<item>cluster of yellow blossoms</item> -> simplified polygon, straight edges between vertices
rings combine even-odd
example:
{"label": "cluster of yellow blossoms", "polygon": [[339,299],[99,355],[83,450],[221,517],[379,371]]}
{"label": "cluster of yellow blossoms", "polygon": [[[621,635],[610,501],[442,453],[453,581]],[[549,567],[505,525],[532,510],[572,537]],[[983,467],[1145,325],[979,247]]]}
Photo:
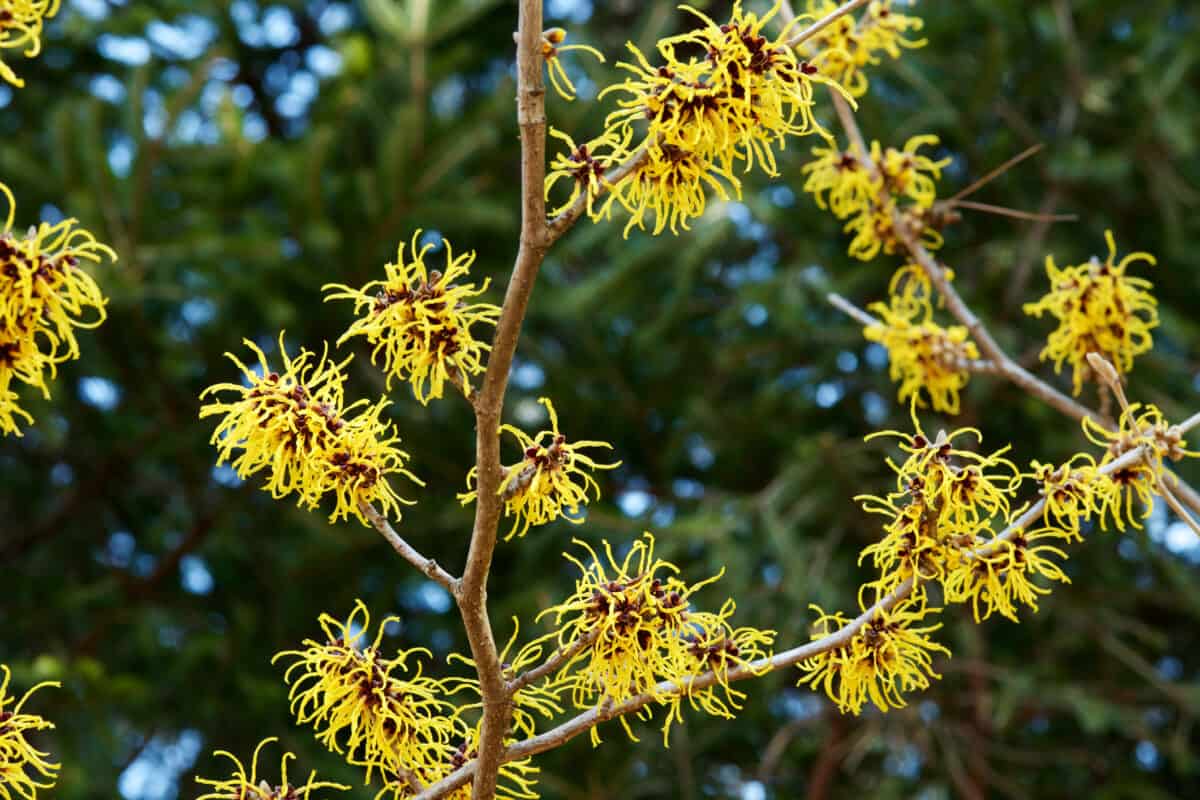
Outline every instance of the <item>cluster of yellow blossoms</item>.
{"label": "cluster of yellow blossoms", "polygon": [[389,401],[382,399],[372,406],[365,399],[345,406],[344,398],[345,366],[351,359],[338,363],[329,359],[327,352],[314,362],[314,354],[306,349],[293,359],[286,351],[281,333],[279,342],[282,372],[272,371],[262,350],[250,340],[244,342],[258,358],[257,368],[253,370],[232,354],[226,354],[243,372],[244,384],[218,383],[206,389],[202,396],[232,394],[232,400],[217,399],[201,407],[200,417],[222,415],[210,442],[219,449],[218,464],[229,461],[241,479],[265,470],[267,479],[264,489],[278,499],[295,493],[298,505],[314,510],[327,495],[335,497],[331,522],[353,515],[370,525],[362,504],[379,502],[384,513],[399,513],[400,503],[412,503],[399,497],[389,483],[388,475],[401,475],[420,485],[422,481],[405,468],[409,455],[397,446],[399,441],[392,424],[380,418]]}
{"label": "cluster of yellow blossoms", "polygon": [[1154,256],[1143,252],[1130,253],[1117,263],[1115,241],[1110,230],[1105,233],[1109,251],[1105,261],[1094,258],[1087,263],[1057,268],[1052,256],[1047,256],[1046,268],[1051,288],[1049,293],[1036,302],[1024,305],[1025,313],[1039,317],[1046,312],[1058,321],[1058,326],[1050,335],[1040,355],[1043,360],[1053,360],[1057,373],[1065,362],[1071,365],[1073,373],[1073,393],[1079,396],[1084,381],[1093,377],[1087,358],[1089,353],[1099,353],[1114,365],[1121,376],[1130,372],[1135,357],[1150,350],[1153,345],[1151,330],[1159,325],[1156,299],[1148,292],[1153,286],[1148,280],[1126,275],[1128,265],[1141,261],[1154,265]]}
{"label": "cluster of yellow blossoms", "polygon": [[[536,718],[554,719],[568,702],[577,709],[589,709],[638,698],[645,702],[641,717],[649,719],[651,704],[668,708],[662,728],[665,743],[673,722],[681,722],[683,703],[710,714],[731,719],[745,695],[730,687],[731,674],[762,674],[775,632],[731,625],[735,605],[730,599],[715,613],[692,608],[693,594],[721,576],[690,585],[679,579],[677,566],[655,556],[653,537],[647,532],[619,561],[606,541],[603,560],[584,543],[587,561],[566,555],[581,571],[572,596],[539,614],[553,618],[555,629],[530,641],[510,656],[517,639],[517,630],[500,654],[505,679],[513,689],[513,715],[505,743],[536,734]],[[477,678],[424,676],[419,657],[431,655],[420,648],[386,655],[381,646],[386,627],[399,618],[385,618],[372,638],[369,612],[360,601],[344,622],[322,614],[323,640],[304,640],[302,649],[279,652],[274,659],[290,661],[285,673],[293,717],[299,725],[312,725],[319,743],[366,771],[366,783],[379,776],[384,784],[376,796],[402,800],[450,774],[475,757],[479,732],[480,690]],[[537,770],[527,758],[502,765],[499,798],[534,798]],[[472,659],[453,653],[448,660],[474,667]],[[456,704],[450,698],[465,692],[476,701]],[[469,785],[453,797],[470,798]],[[627,721],[622,717],[625,730],[636,739]]]}
{"label": "cluster of yellow blossoms", "polygon": [[[504,475],[499,491],[504,502],[506,516],[513,515],[515,519],[506,539],[524,536],[531,526],[545,524],[561,517],[574,524],[581,524],[580,507],[589,503],[589,489],[599,498],[599,486],[587,470],[617,468],[621,463],[603,464],[581,453],[581,448],[612,448],[607,442],[588,440],[569,442],[560,431],[557,414],[550,400],[544,397],[538,401],[545,406],[550,417],[551,429],[542,431],[532,437],[514,426],[502,424],[501,431],[514,435],[523,454],[521,462],[504,467]],[[459,495],[460,502],[465,505],[477,499],[477,492],[473,487],[477,477],[477,469],[473,467],[467,475],[468,491]]]}
{"label": "cluster of yellow blossoms", "polygon": [[[898,59],[903,48],[910,49],[924,46],[926,41],[906,38],[908,33],[922,30],[923,22],[920,18],[896,12],[892,0],[873,0],[861,17],[842,16],[801,46],[801,52],[810,57],[817,63],[853,97],[861,97],[867,90],[870,84],[863,69],[880,64],[883,55]],[[807,0],[810,17],[821,18],[837,10],[840,4],[835,0]]]}
{"label": "cluster of yellow blossoms", "polygon": [[[693,707],[721,717],[731,717],[743,695],[730,687],[726,677],[733,668],[754,668],[750,663],[762,658],[774,639],[774,631],[732,627],[728,621],[735,609],[729,600],[717,614],[692,610],[689,598],[702,587],[719,579],[719,575],[691,585],[677,577],[678,567],[654,555],[654,538],[648,533],[633,544],[624,559],[618,560],[606,541],[604,561],[588,545],[576,540],[589,556],[588,562],[566,555],[581,571],[573,594],[538,616],[554,615],[559,649],[566,650],[574,643],[587,643],[560,667],[559,681],[569,687],[574,707],[590,708],[647,694],[670,710],[662,728],[665,742],[672,722],[681,718],[681,701],[686,696]],[[717,687],[692,687],[692,678],[711,670],[719,678]],[[627,733],[636,740],[625,717],[620,718]],[[599,743],[598,730],[592,728],[592,743]]]}
{"label": "cluster of yellow blossoms", "polygon": [[938,137],[930,135],[918,135],[910,138],[900,150],[872,142],[869,153],[863,154],[856,145],[844,151],[833,145],[813,149],[816,159],[802,168],[807,177],[803,189],[812,194],[820,208],[828,208],[838,219],[847,220],[844,231],[854,234],[848,251],[851,256],[867,262],[882,252],[889,255],[903,249],[896,226],[920,239],[927,248],[936,249],[944,243],[941,235],[931,221],[931,212],[937,198],[936,182],[950,159],[935,160],[918,152],[922,147],[938,145]]}
{"label": "cluster of yellow blossoms", "polygon": [[[633,61],[617,63],[631,75],[601,92],[618,94],[618,109],[608,116],[603,134],[579,146],[556,130],[551,133],[567,143],[570,151],[553,159],[547,181],[547,193],[561,179],[574,185],[568,200],[551,213],[557,214],[574,204],[581,194],[586,195],[588,213],[595,219],[607,218],[617,203],[631,216],[624,232],[647,226],[647,217],[653,217],[652,232],[687,230],[689,221],[703,215],[709,190],[725,200],[742,192],[734,169],[752,170],[756,163],[768,174],[776,175],[775,148],[783,148],[788,137],[818,133],[828,136],[814,118],[814,84],[828,84],[836,91],[843,91],[816,63],[800,59],[787,41],[795,23],[787,25],[771,39],[764,30],[780,9],[779,1],[763,16],[744,11],[739,0],[734,3],[729,22],[720,24],[693,8],[683,6],[700,20],[699,28],[657,42],[658,65],[653,65],[634,44],[627,44]],[[605,177],[611,165],[632,158],[637,166],[622,181],[610,182]],[[610,192],[603,202],[593,203],[603,189]]]}
{"label": "cluster of yellow blossoms", "polygon": [[882,344],[888,351],[891,379],[899,384],[899,399],[904,402],[914,398],[918,407],[924,407],[922,392],[927,394],[935,411],[958,414],[960,405],[960,392],[969,380],[968,363],[979,358],[979,352],[964,326],[943,327],[934,321],[930,282],[920,267],[908,264],[894,275],[889,288],[889,303],[875,302],[868,307],[881,321],[864,329],[864,338]]}
{"label": "cluster of yellow blossoms", "polygon": [[3,50],[19,50],[27,58],[37,57],[41,50],[41,35],[44,21],[56,15],[61,5],[61,0],[0,0],[0,78],[17,87],[24,87],[24,82],[3,59]]}
{"label": "cluster of yellow blossoms", "polygon": [[316,781],[316,774],[313,770],[303,784],[292,784],[288,778],[288,760],[296,758],[293,754],[285,751],[281,758],[279,783],[273,784],[258,775],[258,761],[262,748],[277,741],[277,737],[270,737],[261,741],[254,751],[249,774],[240,760],[228,751],[216,751],[215,755],[226,757],[234,763],[234,771],[228,779],[210,779],[197,777],[197,783],[210,787],[211,791],[200,796],[196,800],[319,800],[313,793],[323,789],[348,790],[350,786],[324,781]]}
{"label": "cluster of yellow blossoms", "polygon": [[[365,768],[368,785],[377,773],[383,781],[376,797],[407,798],[474,758],[479,731],[464,715],[479,705],[455,705],[448,698],[468,687],[478,693],[478,683],[471,679],[424,676],[419,658],[430,653],[416,648],[387,657],[380,648],[385,629],[399,618],[383,619],[373,639],[369,638],[370,617],[361,601],[344,623],[324,614],[319,621],[325,634],[324,641],[306,640],[302,650],[280,652],[274,659],[293,659],[284,676],[290,684],[291,710],[298,724],[313,726],[318,741],[353,765]],[[503,765],[499,798],[528,798],[537,771],[526,758]],[[532,722],[528,714],[517,716],[514,729],[532,733]],[[558,708],[551,697],[549,708],[545,699],[535,699],[533,706],[543,714]],[[528,661],[519,656],[514,663],[518,669]],[[451,660],[470,661],[454,655]]]}
{"label": "cluster of yellow blossoms", "polygon": [[[1079,453],[1061,465],[1035,463],[1024,473],[1001,450],[983,455],[958,447],[955,440],[980,433],[968,428],[930,438],[921,429],[913,407],[914,435],[890,431],[875,435],[897,436],[904,459],[899,465],[887,460],[896,475],[896,490],[883,496],[861,496],[864,510],[884,517],[882,538],[862,550],[859,563],[869,560],[879,576],[860,590],[861,625],[842,633],[851,623],[843,614],[819,612],[812,639],[835,637],[833,646],[801,663],[802,683],[825,691],[840,709],[857,714],[868,700],[883,710],[905,705],[904,693],[926,687],[934,677],[932,654],[950,652],[928,637],[941,626],[923,621],[941,609],[929,605],[928,586],[935,584],[946,603],[970,604],[976,623],[996,613],[1017,622],[1020,606],[1037,611],[1039,598],[1051,591],[1036,580],[1069,583],[1059,563],[1068,556],[1061,545],[1080,540],[1082,524],[1094,520],[1105,530],[1109,519],[1122,531],[1127,522],[1137,526],[1166,480],[1164,461],[1200,456],[1186,448],[1179,427],[1170,425],[1155,406],[1130,405],[1112,432],[1088,419],[1083,428],[1091,441],[1108,449],[1100,461]],[[1038,508],[1012,505],[1026,479],[1033,479],[1041,496]],[[1111,463],[1123,457],[1130,462],[1119,468]],[[1140,516],[1133,500],[1146,504]],[[1127,459],[1136,450],[1142,458]]]}
{"label": "cluster of yellow blossoms", "polygon": [[0,435],[20,434],[19,419],[31,424],[34,418],[19,405],[14,381],[39,389],[47,399],[50,395],[47,380],[55,378],[58,364],[80,357],[76,328],[95,328],[105,320],[105,300],[95,280],[80,266],[83,261],[99,262],[105,257],[116,261],[116,254],[69,218],[53,225],[43,222],[20,237],[13,232],[15,201],[8,187],[0,183],[0,188],[10,207],[0,239]]}
{"label": "cluster of yellow blossoms", "polygon": [[493,304],[468,302],[486,291],[489,281],[476,288],[475,284],[456,285],[453,281],[467,275],[476,255],[473,251],[455,258],[449,242],[443,240],[447,255],[444,271],[428,270],[423,260],[433,244],[419,247],[420,229],[412,235],[411,261],[405,261],[403,243],[399,248],[396,262],[385,265],[386,280],[371,281],[360,290],[334,283],[323,288],[336,290],[325,298],[353,300],[356,314],[364,310],[368,313],[355,321],[337,343],[362,335],[372,347],[372,361],[382,357],[382,367],[387,374],[388,388],[393,377],[411,383],[415,397],[423,404],[442,396],[446,382],[457,385],[466,396],[470,391],[470,378],[484,372],[483,355],[489,347],[472,336],[471,327],[477,324],[495,324],[501,310]]}
{"label": "cluster of yellow blossoms", "polygon": [[13,800],[14,795],[25,800],[32,800],[40,789],[54,787],[60,764],[48,762],[48,754],[38,750],[26,738],[27,732],[54,728],[54,724],[39,716],[24,712],[23,707],[33,693],[44,687],[59,687],[58,682],[43,682],[31,688],[18,700],[8,694],[11,672],[7,666],[0,664],[3,677],[0,681],[0,800]]}

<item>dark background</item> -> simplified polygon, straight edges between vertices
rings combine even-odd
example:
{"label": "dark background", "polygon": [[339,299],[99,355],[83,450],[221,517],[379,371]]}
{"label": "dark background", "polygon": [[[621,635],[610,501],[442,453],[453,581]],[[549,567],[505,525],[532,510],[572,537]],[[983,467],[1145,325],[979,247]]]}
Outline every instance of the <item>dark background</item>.
{"label": "dark background", "polygon": [[[318,613],[348,614],[355,598],[405,619],[389,646],[430,645],[439,656],[466,647],[448,600],[356,521],[332,526],[214,468],[210,423],[197,420],[199,391],[235,374],[222,355],[248,336],[267,345],[282,327],[296,346],[335,339],[350,321],[348,306],[321,304],[322,283],[369,281],[417,226],[446,235],[502,287],[516,250],[518,155],[511,66],[516,3],[456,0],[365,0],[361,3],[66,0],[38,61],[10,58],[28,88],[0,91],[0,175],[18,196],[18,226],[72,214],[122,254],[97,274],[111,301],[108,324],[82,336],[83,359],[63,367],[50,402],[22,393],[38,422],[24,437],[0,440],[0,659],[16,670],[16,688],[55,677],[65,688],[40,694],[31,707],[59,724],[39,740],[64,763],[55,798],[193,798],[193,773],[221,774],[214,748],[247,755],[261,737],[275,735],[325,776],[361,779],[291,723],[275,653],[317,633]],[[822,299],[833,288],[865,305],[883,294],[897,259],[851,262],[837,224],[798,189],[811,140],[791,142],[776,181],[750,176],[742,204],[717,204],[683,236],[620,235],[622,221],[580,224],[555,247],[542,271],[513,378],[506,419],[537,429],[536,397],[551,395],[570,437],[610,439],[625,466],[601,478],[606,494],[582,528],[556,523],[497,549],[490,594],[500,635],[570,590],[573,576],[559,556],[572,536],[627,542],[647,528],[693,580],[728,569],[705,603],[738,598],[738,621],[777,628],[784,646],[806,639],[809,602],[851,610],[861,580],[855,553],[879,533],[850,497],[889,485],[882,446],[862,443],[864,433],[907,424],[886,373],[886,356]],[[690,715],[665,753],[652,729],[634,746],[611,726],[599,751],[580,740],[539,760],[545,798],[1194,797],[1200,794],[1195,729],[1200,703],[1200,541],[1160,509],[1141,533],[1094,535],[1072,550],[1071,580],[1020,623],[971,624],[960,608],[946,614],[944,679],[900,711],[843,718],[786,672],[754,682],[736,723]],[[1074,210],[1082,221],[1049,229],[976,214],[949,232],[943,255],[957,270],[959,288],[1008,349],[1032,365],[1050,322],[1025,319],[1019,307],[1044,291],[1043,254],[1074,264],[1103,251],[1103,229],[1114,228],[1121,251],[1152,250],[1160,265],[1135,272],[1154,280],[1163,322],[1153,352],[1139,359],[1129,391],[1178,419],[1200,408],[1200,214],[1200,26],[1193,2],[921,2],[930,45],[875,70],[858,115],[867,137],[898,145],[915,132],[936,132],[952,160],[944,196],[1036,141],[1048,149],[975,197],[1027,210]],[[401,389],[391,410],[427,487],[400,527],[416,546],[458,572],[472,515],[453,499],[472,460],[472,417],[454,397],[423,408]],[[581,140],[599,129],[610,106],[592,101],[629,37],[645,49],[686,22],[670,2],[547,0],[548,21],[609,54],[609,64],[567,56],[583,98],[572,105],[548,96],[550,121]],[[1061,460],[1083,446],[1077,425],[998,380],[974,378],[957,421],[926,415],[927,427],[979,424],[990,447],[1012,441],[1016,460]],[[354,396],[377,396],[383,381],[361,352],[352,379]]]}

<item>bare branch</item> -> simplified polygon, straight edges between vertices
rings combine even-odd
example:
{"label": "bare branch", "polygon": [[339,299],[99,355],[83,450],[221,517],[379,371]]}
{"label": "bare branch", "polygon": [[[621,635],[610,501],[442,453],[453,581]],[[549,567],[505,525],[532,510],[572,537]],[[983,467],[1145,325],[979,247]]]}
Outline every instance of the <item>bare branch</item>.
{"label": "bare branch", "polygon": [[964,208],[1026,221],[1041,222],[1070,222],[1079,220],[1078,214],[1046,214],[1035,212],[1031,212],[980,202],[964,200],[959,200],[947,204],[953,207]]}
{"label": "bare branch", "polygon": [[[787,42],[790,47],[797,47],[843,16],[867,4],[868,0],[850,0],[796,34]],[[786,24],[790,24],[796,17],[795,13],[788,0],[784,0],[780,9],[780,14]]]}
{"label": "bare branch", "polygon": [[439,566],[436,561],[425,557],[398,535],[388,520],[383,517],[371,504],[360,501],[359,508],[377,530],[388,542],[397,553],[429,578],[442,586],[454,596],[458,594],[458,579]]}
{"label": "bare branch", "polygon": [[996,167],[951,197],[947,202],[951,204],[955,204],[973,193],[1021,162],[1041,151],[1045,145],[1041,143],[1036,143],[1025,150]]}
{"label": "bare branch", "polygon": [[882,325],[881,321],[837,293],[830,293],[825,296],[829,303],[858,322],[865,327],[869,327],[878,325]]}
{"label": "bare branch", "polygon": [[511,696],[507,688],[487,610],[487,582],[495,547],[502,504],[499,489],[503,475],[500,459],[499,427],[509,375],[529,299],[549,241],[545,215],[544,190],[546,125],[541,46],[543,11],[541,0],[520,0],[517,45],[517,115],[521,144],[522,217],[519,247],[496,330],[483,383],[475,402],[477,491],[476,510],[465,570],[456,596],[479,679],[483,713],[478,743],[478,769],[475,775],[472,796],[478,800],[491,800],[495,795],[501,752],[511,713]]}
{"label": "bare branch", "polygon": [[564,649],[558,649],[541,664],[521,674],[508,683],[508,690],[512,694],[550,674],[556,672],[560,667],[592,644],[598,635],[598,631],[592,631],[577,640]]}

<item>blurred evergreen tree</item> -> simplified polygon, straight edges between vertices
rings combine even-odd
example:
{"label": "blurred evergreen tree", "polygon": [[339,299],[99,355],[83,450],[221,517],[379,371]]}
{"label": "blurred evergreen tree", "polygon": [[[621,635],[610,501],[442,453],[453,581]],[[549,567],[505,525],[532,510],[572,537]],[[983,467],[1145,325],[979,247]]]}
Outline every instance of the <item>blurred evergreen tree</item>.
{"label": "blurred evergreen tree", "polygon": [[[516,248],[518,155],[511,69],[515,3],[492,0],[290,0],[66,0],[40,59],[20,64],[25,90],[0,89],[0,175],[21,201],[20,224],[75,215],[122,255],[98,276],[111,300],[109,323],[84,338],[84,357],[61,370],[49,403],[26,393],[37,423],[24,437],[0,440],[0,655],[21,683],[59,677],[65,690],[39,695],[39,709],[60,727],[47,739],[64,770],[55,798],[186,798],[217,747],[244,753],[271,734],[331,778],[358,778],[291,723],[275,652],[315,633],[318,613],[347,614],[355,597],[405,619],[389,643],[430,646],[440,656],[464,646],[451,601],[355,522],[332,526],[214,468],[208,425],[196,419],[200,389],[235,373],[223,356],[247,336],[268,348],[281,328],[295,345],[335,339],[350,321],[345,307],[320,303],[323,282],[366,283],[416,227],[478,252],[477,274],[493,276],[498,299]],[[556,523],[499,548],[491,585],[492,619],[527,618],[568,590],[572,576],[559,556],[572,536],[628,542],[645,528],[694,577],[726,567],[723,589],[739,599],[740,619],[780,630],[781,643],[805,639],[808,602],[848,608],[861,577],[854,556],[878,531],[850,499],[891,480],[879,446],[861,443],[866,432],[905,424],[880,349],[822,299],[832,289],[865,303],[883,296],[891,270],[848,260],[838,225],[799,191],[806,146],[786,152],[779,181],[748,179],[743,202],[716,204],[689,234],[622,238],[620,225],[581,223],[553,251],[542,272],[509,394],[509,420],[538,423],[537,395],[550,394],[572,430],[612,441],[623,463],[582,529]],[[1195,729],[1200,702],[1200,541],[1162,512],[1140,533],[1090,536],[1069,561],[1072,580],[1018,626],[949,616],[944,679],[903,710],[846,719],[784,673],[751,683],[745,711],[733,722],[691,718],[663,753],[652,730],[640,745],[574,743],[539,760],[545,798],[674,797],[1196,797],[1200,792]],[[1200,10],[1192,2],[925,0],[927,47],[875,71],[858,116],[867,136],[891,143],[932,131],[953,161],[945,185],[954,191],[1035,141],[1047,151],[989,186],[978,199],[1021,209],[1078,212],[1081,222],[1048,227],[974,214],[950,231],[944,252],[964,294],[1009,349],[1033,365],[1048,324],[1024,318],[1019,306],[1044,290],[1043,255],[1071,263],[1103,250],[1103,229],[1113,227],[1124,249],[1149,249],[1164,324],[1133,376],[1134,393],[1177,416],[1200,401],[1200,141]],[[453,398],[423,408],[398,391],[391,411],[428,487],[402,522],[405,535],[440,563],[460,567],[471,517],[453,498],[472,459],[472,416]],[[551,0],[547,20],[609,54],[609,64],[567,57],[581,101],[547,98],[551,124],[581,136],[598,130],[609,106],[593,101],[630,39],[645,50],[685,21],[672,2]],[[1014,441],[1017,460],[1063,458],[1080,445],[1078,427],[1003,382],[975,377],[958,424],[977,424],[991,443]],[[360,350],[352,392],[377,394],[383,381]]]}

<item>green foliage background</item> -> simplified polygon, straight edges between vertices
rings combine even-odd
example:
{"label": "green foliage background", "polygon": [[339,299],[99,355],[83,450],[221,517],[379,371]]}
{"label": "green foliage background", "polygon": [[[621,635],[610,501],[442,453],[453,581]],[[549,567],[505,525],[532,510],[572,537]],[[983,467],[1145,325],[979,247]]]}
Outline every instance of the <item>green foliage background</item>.
{"label": "green foliage background", "polygon": [[[489,0],[364,0],[358,3],[183,0],[66,0],[39,60],[17,65],[29,86],[0,96],[0,175],[17,193],[19,226],[68,212],[121,252],[121,263],[98,274],[111,300],[108,324],[83,338],[84,358],[62,369],[50,403],[25,393],[39,423],[23,438],[0,441],[0,660],[15,667],[18,687],[49,677],[65,683],[33,704],[59,727],[41,739],[64,763],[57,799],[117,797],[144,798],[194,797],[193,773],[223,770],[212,749],[248,754],[260,737],[275,735],[325,775],[358,779],[291,722],[275,653],[315,633],[318,613],[347,614],[355,598],[405,619],[389,646],[430,646],[439,657],[465,646],[448,601],[357,522],[331,526],[213,468],[209,423],[197,420],[199,391],[235,374],[222,355],[247,337],[268,345],[283,328],[292,347],[335,339],[349,322],[349,308],[319,302],[323,282],[367,282],[416,227],[443,233],[460,249],[474,249],[498,299],[516,248],[518,159],[511,66],[515,3]],[[738,597],[740,621],[779,629],[782,644],[804,640],[809,602],[850,609],[863,576],[854,556],[878,531],[850,498],[889,483],[882,445],[862,443],[864,433],[906,424],[879,352],[822,299],[832,289],[864,304],[882,296],[896,259],[851,263],[836,223],[798,190],[810,140],[788,148],[779,180],[750,177],[742,204],[719,205],[682,236],[621,235],[621,223],[582,223],[551,252],[534,298],[505,416],[536,428],[535,398],[553,396],[569,435],[612,440],[625,466],[608,476],[584,527],[553,524],[498,549],[491,585],[492,615],[504,635],[511,614],[527,620],[573,585],[561,553],[573,536],[627,542],[647,528],[692,579],[727,570],[707,602]],[[1071,553],[1071,580],[1018,626],[997,620],[976,628],[958,608],[947,614],[944,679],[901,711],[844,718],[784,673],[751,683],[744,713],[731,723],[691,715],[665,752],[651,727],[636,746],[611,727],[599,751],[580,740],[539,760],[545,798],[1047,797],[1180,798],[1200,796],[1196,726],[1200,695],[1200,543],[1161,512],[1144,533],[1092,535]],[[928,46],[877,70],[858,114],[867,136],[897,144],[918,131],[938,133],[952,162],[945,195],[1036,141],[1048,149],[981,192],[977,199],[1029,210],[1073,210],[1082,221],[1049,229],[976,214],[949,232],[944,254],[964,294],[1010,350],[1032,365],[1049,323],[1023,318],[1019,305],[1044,290],[1043,254],[1071,264],[1103,251],[1103,229],[1113,227],[1122,250],[1150,249],[1163,322],[1155,351],[1139,360],[1130,392],[1179,418],[1200,408],[1200,151],[1200,9],[1188,2],[925,0]],[[472,460],[472,418],[454,398],[423,408],[399,390],[391,411],[427,485],[401,527],[418,548],[458,571],[471,518],[453,499]],[[549,20],[610,55],[608,65],[568,57],[586,98],[570,105],[548,96],[551,123],[582,138],[599,129],[609,106],[589,99],[612,79],[627,37],[645,48],[686,22],[672,2],[548,2]],[[1005,383],[974,378],[957,421],[925,416],[927,427],[979,425],[991,446],[1012,441],[1017,461],[1061,459],[1082,446],[1078,427]],[[382,380],[360,352],[352,378],[359,397],[382,392]]]}

